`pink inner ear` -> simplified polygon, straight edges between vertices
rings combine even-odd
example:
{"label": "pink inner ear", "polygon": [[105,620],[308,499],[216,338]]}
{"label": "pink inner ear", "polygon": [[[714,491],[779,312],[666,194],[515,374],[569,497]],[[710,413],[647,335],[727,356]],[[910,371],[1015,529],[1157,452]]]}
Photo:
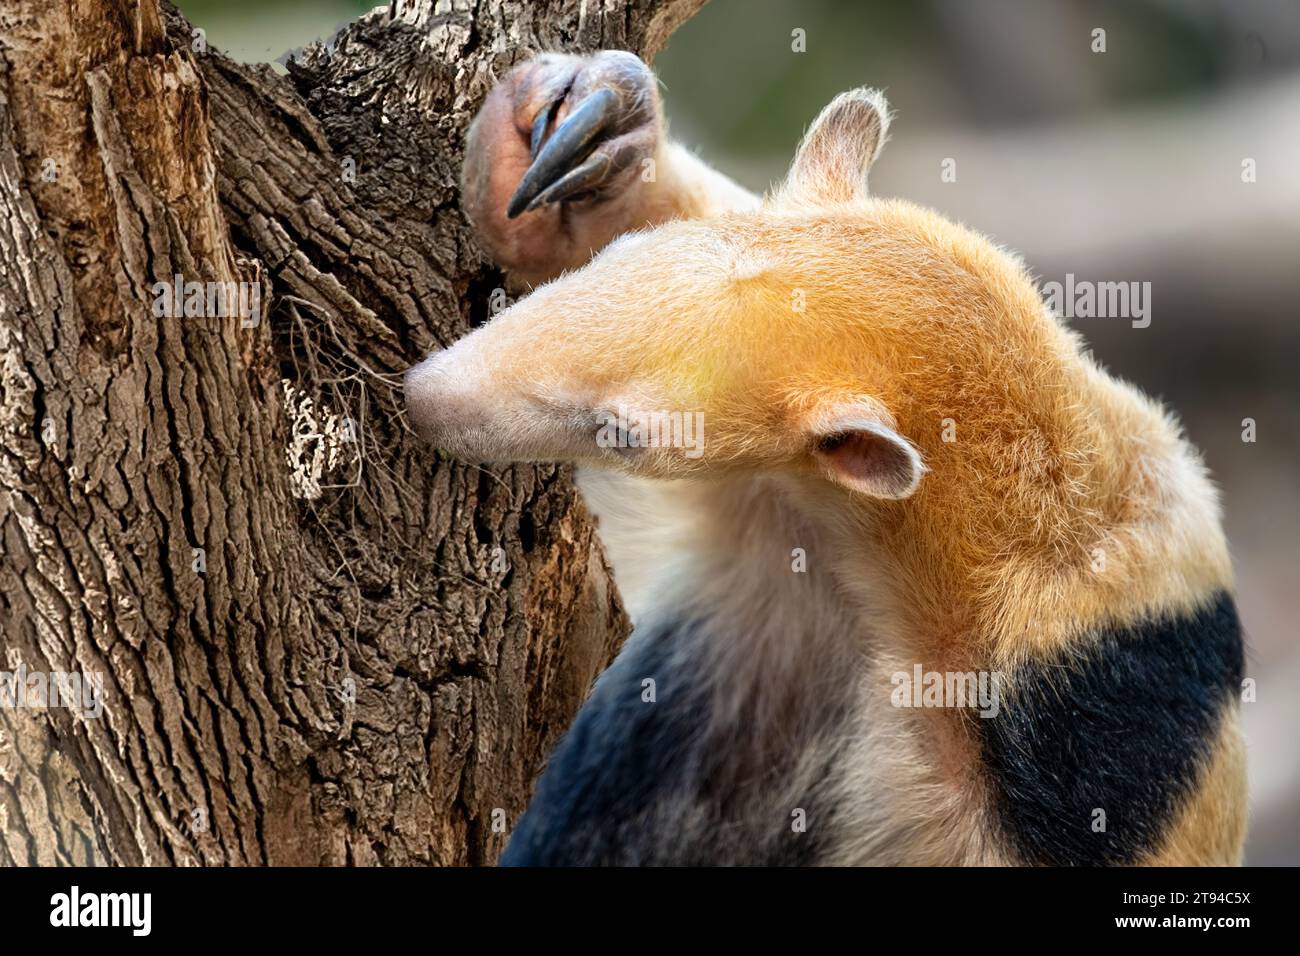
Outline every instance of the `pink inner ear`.
{"label": "pink inner ear", "polygon": [[906,497],[914,488],[920,473],[919,457],[899,436],[867,429],[854,429],[827,436],[818,443],[817,453],[837,480],[851,487],[876,496],[890,498]]}

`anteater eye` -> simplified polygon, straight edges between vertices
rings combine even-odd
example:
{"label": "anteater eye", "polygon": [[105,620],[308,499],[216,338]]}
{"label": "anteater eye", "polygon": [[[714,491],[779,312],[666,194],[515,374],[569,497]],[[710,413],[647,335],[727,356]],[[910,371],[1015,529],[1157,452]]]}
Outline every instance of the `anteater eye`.
{"label": "anteater eye", "polygon": [[597,445],[619,453],[625,453],[631,450],[630,437],[627,431],[621,427],[616,416],[611,413],[601,413],[596,416],[596,423],[594,435]]}
{"label": "anteater eye", "polygon": [[614,446],[615,451],[625,452],[631,449],[630,438],[629,434],[621,427],[615,426],[614,430],[616,442]]}

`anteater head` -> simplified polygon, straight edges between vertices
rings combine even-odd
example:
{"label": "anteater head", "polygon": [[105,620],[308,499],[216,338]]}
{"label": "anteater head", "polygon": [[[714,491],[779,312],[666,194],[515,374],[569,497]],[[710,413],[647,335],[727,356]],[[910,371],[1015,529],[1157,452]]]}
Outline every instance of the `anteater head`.
{"label": "anteater head", "polygon": [[1043,308],[1019,263],[981,238],[911,204],[874,200],[867,195],[866,177],[885,137],[889,113],[880,94],[859,89],[839,96],[819,116],[802,142],[786,180],[758,209],[709,219],[678,221],[618,238],[584,267],[544,285],[448,349],[434,354],[408,373],[405,385],[412,422],[427,439],[457,456],[476,461],[568,460],[665,477],[722,474],[737,469],[779,469],[812,482],[830,481],[867,498],[906,499],[922,484],[928,447],[941,439],[945,420],[958,406],[976,418],[991,388],[1003,395],[1024,385],[1023,367],[1044,351],[1073,348]]}

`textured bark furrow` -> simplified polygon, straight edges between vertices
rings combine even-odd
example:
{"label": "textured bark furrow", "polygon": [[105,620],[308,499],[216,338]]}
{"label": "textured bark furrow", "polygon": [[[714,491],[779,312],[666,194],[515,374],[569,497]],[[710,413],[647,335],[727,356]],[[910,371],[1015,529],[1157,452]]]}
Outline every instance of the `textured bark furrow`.
{"label": "textured bark furrow", "polygon": [[[403,420],[399,375],[412,361],[481,320],[500,275],[484,261],[458,208],[457,176],[465,126],[496,76],[535,49],[623,46],[649,56],[699,1],[520,2],[394,3],[307,52],[287,78],[192,48],[190,25],[152,0],[88,0],[75,6],[16,0],[0,22],[0,667],[103,673],[106,689],[102,719],[56,710],[0,710],[0,863],[490,863],[521,809],[542,758],[627,629],[591,526],[563,468],[480,469],[444,461],[414,440]],[[236,318],[154,315],[154,282],[255,282],[262,294],[261,324],[244,329]],[[313,493],[291,474],[288,451],[296,433],[340,455]]]}
{"label": "textured bark furrow", "polygon": [[[212,186],[211,163],[202,148],[207,123],[197,73],[177,56],[109,57],[107,63],[84,70],[77,94],[90,120],[86,136],[70,126],[55,129],[64,139],[39,143],[35,156],[58,156],[58,171],[94,168],[82,154],[98,159],[100,174],[75,185],[99,187],[97,253],[113,252],[110,288],[124,304],[115,317],[106,312],[83,339],[73,321],[55,329],[99,348],[76,359],[76,367],[37,377],[31,394],[44,396],[53,432],[47,444],[67,465],[39,454],[13,490],[30,494],[30,517],[18,516],[33,559],[16,565],[36,592],[35,641],[20,653],[29,667],[104,673],[111,704],[102,722],[85,722],[86,759],[78,765],[107,771],[97,780],[81,776],[78,785],[94,788],[90,803],[105,808],[113,835],[99,835],[104,855],[132,862],[171,862],[190,849],[176,821],[188,819],[210,779],[237,782],[211,761],[201,768],[190,748],[203,755],[209,743],[186,739],[184,709],[171,660],[171,648],[186,642],[185,600],[176,584],[189,569],[195,495],[207,482],[196,460],[210,456],[196,432],[195,406],[187,403],[187,372],[194,360],[207,373],[216,365],[205,358],[231,353],[228,330],[214,346],[203,331],[147,322],[152,280],[177,273],[220,279],[238,278]],[[59,218],[64,209],[57,194],[37,210],[64,247],[63,260],[96,274],[96,284],[105,285],[104,276],[67,249],[88,249],[87,224]],[[117,415],[96,412],[94,388],[78,389],[88,365],[103,379],[103,399]],[[101,434],[127,430],[117,448],[120,465],[106,470]],[[66,312],[79,312],[87,298],[74,282],[58,291]],[[92,483],[107,474],[123,478],[125,487],[111,488],[110,507],[95,506],[101,490]],[[77,736],[61,711],[49,717],[59,740]],[[67,604],[43,611],[42,578]],[[104,545],[92,552],[80,538],[83,528],[101,529]],[[110,575],[106,563],[85,559],[93,552],[132,570]],[[134,502],[134,523],[124,526],[110,516]],[[33,303],[25,319],[36,328],[48,311]],[[35,261],[58,261],[55,250],[40,250]],[[28,129],[23,145],[47,131]],[[140,585],[122,594],[127,575]],[[6,642],[16,634],[6,618]],[[38,32],[37,18],[25,21]]]}

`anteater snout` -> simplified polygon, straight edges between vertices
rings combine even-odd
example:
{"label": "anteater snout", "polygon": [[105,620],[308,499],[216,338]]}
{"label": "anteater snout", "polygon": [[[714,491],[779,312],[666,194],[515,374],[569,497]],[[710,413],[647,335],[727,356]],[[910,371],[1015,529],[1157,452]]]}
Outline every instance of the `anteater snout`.
{"label": "anteater snout", "polygon": [[488,424],[485,404],[457,364],[453,348],[435,353],[407,371],[404,381],[404,392],[410,424],[422,438],[447,451],[463,451],[461,439],[467,434]]}

